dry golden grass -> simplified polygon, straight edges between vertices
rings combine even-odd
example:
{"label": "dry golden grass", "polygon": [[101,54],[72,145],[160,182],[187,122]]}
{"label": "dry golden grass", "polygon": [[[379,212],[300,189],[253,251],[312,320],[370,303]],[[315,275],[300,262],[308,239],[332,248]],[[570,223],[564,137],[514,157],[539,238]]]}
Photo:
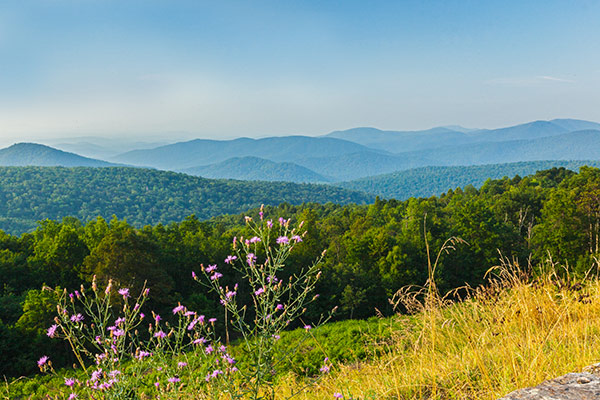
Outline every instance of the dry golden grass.
{"label": "dry golden grass", "polygon": [[[516,265],[503,264],[487,288],[472,291],[465,301],[452,304],[442,299],[430,290],[424,295],[426,299],[419,312],[410,317],[403,317],[405,329],[394,331],[394,340],[385,356],[374,362],[340,367],[320,382],[295,398],[301,399],[332,399],[335,392],[343,393],[345,399],[496,399],[516,389],[535,385],[544,380],[581,369],[585,366],[600,361],[600,283],[597,277],[588,277],[580,284],[568,278],[558,279],[555,269],[536,280],[529,279]],[[282,398],[301,383],[290,378],[279,386]]]}

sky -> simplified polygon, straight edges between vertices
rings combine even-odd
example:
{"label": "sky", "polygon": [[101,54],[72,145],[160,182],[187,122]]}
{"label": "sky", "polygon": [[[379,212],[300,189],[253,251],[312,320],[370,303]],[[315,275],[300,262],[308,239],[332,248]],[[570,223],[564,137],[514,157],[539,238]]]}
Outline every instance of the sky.
{"label": "sky", "polygon": [[470,1],[405,1],[305,0],[301,1],[103,0],[5,0],[0,3],[0,142],[90,136],[139,140],[251,137],[298,134],[317,135],[363,125],[396,130],[422,129],[455,124],[473,128],[495,128],[539,119],[572,118],[600,121],[600,1]]}

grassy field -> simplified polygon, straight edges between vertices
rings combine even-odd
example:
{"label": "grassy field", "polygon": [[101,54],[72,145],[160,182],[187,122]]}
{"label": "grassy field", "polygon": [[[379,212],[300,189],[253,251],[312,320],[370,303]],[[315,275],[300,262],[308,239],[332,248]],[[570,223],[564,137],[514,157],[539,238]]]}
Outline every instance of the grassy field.
{"label": "grassy field", "polygon": [[[411,313],[388,318],[332,323],[316,330],[310,339],[302,342],[296,355],[284,369],[286,373],[279,376],[275,387],[277,398],[286,399],[294,392],[296,399],[335,399],[334,395],[348,399],[496,399],[516,389],[537,384],[546,379],[579,370],[600,360],[600,282],[596,275],[576,280],[558,266],[554,266],[540,278],[534,279],[513,264],[507,264],[490,274],[490,283],[486,287],[462,292],[468,294],[459,302],[452,302],[438,296],[434,288],[425,289],[418,295],[406,290],[393,300]],[[6,398],[46,398],[43,393],[57,393],[50,398],[65,399],[67,395],[61,377],[50,379],[21,380],[10,386],[11,394]],[[332,360],[331,371],[320,378],[307,378],[305,374],[314,374],[325,356]],[[300,332],[293,331],[281,338],[286,347],[302,341]],[[199,394],[182,393],[178,398],[198,398]],[[30,397],[26,391],[38,393]]]}

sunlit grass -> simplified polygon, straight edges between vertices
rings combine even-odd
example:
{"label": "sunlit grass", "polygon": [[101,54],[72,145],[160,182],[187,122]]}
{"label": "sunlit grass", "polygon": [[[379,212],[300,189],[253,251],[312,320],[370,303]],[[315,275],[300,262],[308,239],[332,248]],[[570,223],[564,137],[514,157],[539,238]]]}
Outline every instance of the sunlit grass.
{"label": "sunlit grass", "polygon": [[[403,328],[394,330],[393,340],[384,356],[375,361],[343,366],[298,397],[302,399],[332,399],[335,392],[344,394],[344,398],[379,399],[496,399],[516,389],[536,385],[545,380],[575,371],[600,360],[600,283],[597,278],[587,279],[582,285],[566,279],[558,279],[554,272],[536,280],[527,279],[517,267],[505,265],[500,276],[486,288],[474,291],[464,302],[450,304],[437,297],[426,300],[420,312],[411,317],[396,317],[405,320]],[[278,388],[287,394],[300,383],[290,378]]]}

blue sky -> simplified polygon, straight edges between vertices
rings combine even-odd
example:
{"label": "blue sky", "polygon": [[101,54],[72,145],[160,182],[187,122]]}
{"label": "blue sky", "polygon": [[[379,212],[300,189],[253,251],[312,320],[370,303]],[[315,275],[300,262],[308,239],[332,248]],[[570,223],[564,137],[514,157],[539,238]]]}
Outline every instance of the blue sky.
{"label": "blue sky", "polygon": [[384,129],[420,129],[449,124],[493,128],[532,120],[569,117],[600,121],[600,2],[594,1],[309,1],[293,1],[81,0],[6,0],[0,4],[0,134],[3,139],[74,136],[212,138],[298,134],[314,135],[357,126],[372,126]]}

